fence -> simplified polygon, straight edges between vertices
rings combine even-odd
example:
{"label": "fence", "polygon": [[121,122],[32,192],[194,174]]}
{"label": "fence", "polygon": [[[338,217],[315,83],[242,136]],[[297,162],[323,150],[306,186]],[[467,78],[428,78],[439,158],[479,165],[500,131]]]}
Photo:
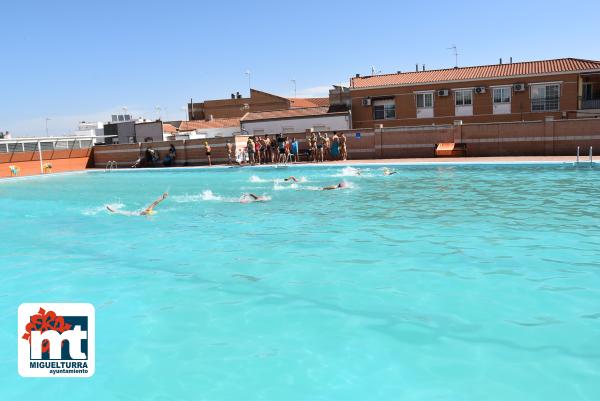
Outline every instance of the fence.
{"label": "fence", "polygon": [[[590,145],[600,150],[600,118],[584,118],[558,120],[548,119],[544,121],[470,124],[436,125],[412,127],[380,128],[337,131],[346,135],[349,159],[377,159],[434,157],[437,143],[450,143],[465,144],[467,157],[496,156],[536,156],[575,155],[577,146],[587,149]],[[130,167],[149,145],[159,152],[161,159],[168,151],[170,144],[175,145],[177,152],[176,165],[202,165],[208,162],[204,149],[204,140],[210,143],[212,150],[212,162],[218,164],[227,162],[226,145],[226,138],[205,139],[151,143],[96,146],[94,151],[95,167],[105,167],[109,161],[116,161],[119,167]],[[230,139],[237,150],[246,146],[247,136],[236,136]],[[306,133],[286,134],[298,139],[301,153],[306,149]]]}

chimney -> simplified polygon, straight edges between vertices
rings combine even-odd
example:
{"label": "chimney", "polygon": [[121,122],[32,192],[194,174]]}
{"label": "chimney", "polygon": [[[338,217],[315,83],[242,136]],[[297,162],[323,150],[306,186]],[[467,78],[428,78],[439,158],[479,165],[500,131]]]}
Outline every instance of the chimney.
{"label": "chimney", "polygon": [[513,59],[511,55],[510,60],[510,64],[514,63],[513,62]]}
{"label": "chimney", "polygon": [[235,99],[236,98],[235,94],[231,93],[231,99]]}
{"label": "chimney", "polygon": [[419,67],[418,69],[419,66],[417,62],[415,71],[418,72],[419,72]]}
{"label": "chimney", "polygon": [[425,71],[425,64],[423,64],[422,67],[422,71]]}
{"label": "chimney", "polygon": [[241,99],[242,97],[240,93],[238,92],[236,92],[236,95],[237,99]]}
{"label": "chimney", "polygon": [[360,78],[360,74],[356,74],[355,76],[356,78]]}
{"label": "chimney", "polygon": [[501,57],[499,60],[499,64],[502,65],[503,64],[502,59]]}
{"label": "chimney", "polygon": [[401,70],[399,70],[398,69],[397,74],[401,74]]}

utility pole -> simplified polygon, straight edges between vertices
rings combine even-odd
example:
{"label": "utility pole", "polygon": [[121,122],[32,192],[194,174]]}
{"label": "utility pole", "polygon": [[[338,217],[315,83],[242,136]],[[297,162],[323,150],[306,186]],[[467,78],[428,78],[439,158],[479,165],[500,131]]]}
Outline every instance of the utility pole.
{"label": "utility pole", "polygon": [[249,96],[249,97],[251,96],[250,91],[251,93],[251,72],[250,70],[246,70],[244,74],[248,77]]}
{"label": "utility pole", "polygon": [[298,97],[297,96],[297,88],[296,81],[297,80],[293,79],[291,81],[294,86],[294,98]]}
{"label": "utility pole", "polygon": [[50,136],[49,135],[48,130],[48,121],[51,120],[50,118],[46,117],[45,120],[45,125],[46,137]]}

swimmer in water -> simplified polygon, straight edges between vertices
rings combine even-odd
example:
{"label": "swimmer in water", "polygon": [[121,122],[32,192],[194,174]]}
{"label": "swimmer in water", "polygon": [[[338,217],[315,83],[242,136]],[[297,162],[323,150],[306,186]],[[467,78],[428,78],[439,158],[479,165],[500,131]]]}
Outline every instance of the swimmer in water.
{"label": "swimmer in water", "polygon": [[106,208],[109,212],[118,214],[129,215],[138,215],[142,216],[147,215],[151,215],[155,213],[154,208],[165,199],[168,197],[168,193],[165,192],[164,194],[143,210],[139,212],[125,212],[114,209],[111,207],[107,205]]}
{"label": "swimmer in water", "polygon": [[392,170],[388,168],[384,168],[383,170],[383,174],[386,176],[388,176],[398,173],[394,170]]}
{"label": "swimmer in water", "polygon": [[245,194],[240,198],[240,203],[264,202],[265,202],[269,200],[267,197],[263,196],[258,196],[254,194],[251,193]]}
{"label": "swimmer in water", "polygon": [[341,182],[340,184],[328,186],[322,188],[320,189],[324,191],[327,190],[334,190],[347,188],[347,184],[345,182]]}
{"label": "swimmer in water", "polygon": [[298,182],[297,178],[293,176],[291,176],[289,177],[284,179],[284,181],[287,181],[285,182],[289,181]]}

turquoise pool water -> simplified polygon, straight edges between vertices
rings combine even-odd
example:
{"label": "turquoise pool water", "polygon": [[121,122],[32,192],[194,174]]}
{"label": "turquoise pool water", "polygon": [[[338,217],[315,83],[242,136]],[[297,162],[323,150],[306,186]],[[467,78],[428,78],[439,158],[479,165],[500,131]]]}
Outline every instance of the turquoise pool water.
{"label": "turquoise pool water", "polygon": [[[594,400],[600,398],[600,170],[562,165],[464,166],[397,166],[398,174],[384,177],[380,166],[361,168],[361,175],[349,167],[307,167],[98,172],[0,181],[1,265],[0,304],[0,400],[32,399],[50,394],[72,400],[499,400]],[[24,379],[17,374],[16,312],[20,302],[92,302],[96,308],[96,374],[90,379]],[[125,211],[140,209],[168,189],[171,196],[150,217],[111,215],[104,210],[106,203]],[[235,202],[243,192],[269,195],[271,202],[247,204]],[[334,192],[313,189],[345,180],[351,188]],[[304,182],[293,185],[277,180],[293,174]]]}

